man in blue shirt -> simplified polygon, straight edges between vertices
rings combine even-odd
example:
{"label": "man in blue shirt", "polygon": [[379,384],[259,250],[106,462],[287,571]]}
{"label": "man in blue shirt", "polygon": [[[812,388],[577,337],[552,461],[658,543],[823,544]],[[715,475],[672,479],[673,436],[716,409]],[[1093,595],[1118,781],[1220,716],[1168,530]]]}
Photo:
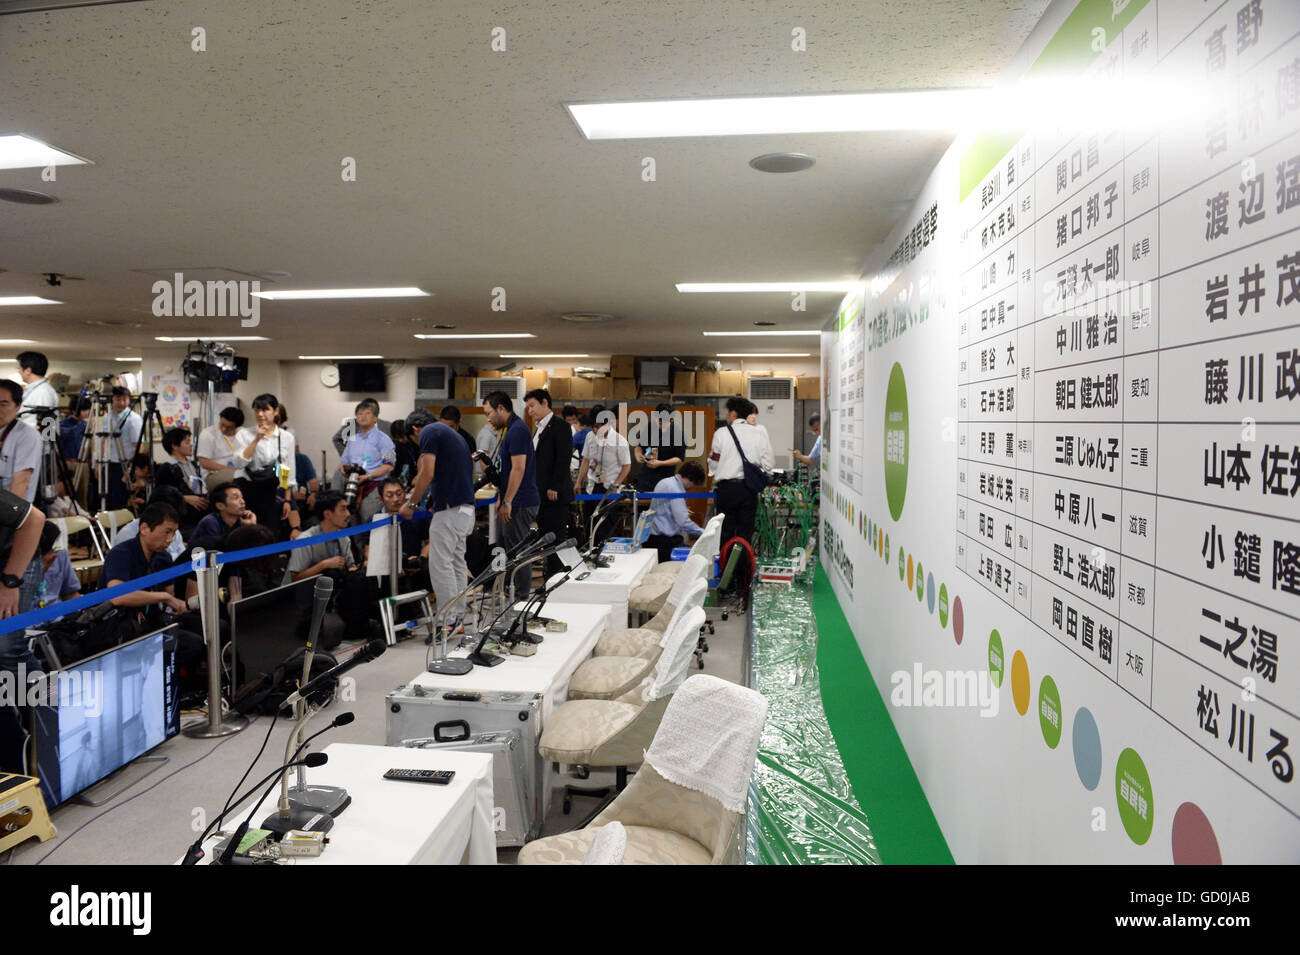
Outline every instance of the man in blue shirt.
{"label": "man in blue shirt", "polygon": [[[414,507],[433,486],[428,508],[432,513],[429,528],[429,576],[439,612],[446,610],[468,581],[465,557],[466,539],[473,529],[475,517],[472,463],[467,446],[460,434],[442,422],[424,424],[418,432],[418,469],[401,516],[410,518]],[[449,609],[446,619],[449,625],[464,606],[459,604]]]}
{"label": "man in blue shirt", "polygon": [[[519,544],[531,533],[540,503],[535,471],[535,451],[531,435],[523,420],[513,413],[511,397],[501,391],[494,391],[485,396],[483,408],[493,429],[505,429],[497,450],[502,484],[498,492],[497,516],[500,543],[509,550]],[[523,599],[531,590],[532,562],[526,562],[517,569],[514,576],[514,591],[516,599]]]}
{"label": "man in blue shirt", "polygon": [[819,464],[821,456],[821,417],[819,413],[814,415],[808,420],[809,427],[817,437],[813,447],[809,454],[805,455],[797,450],[793,450],[793,455],[797,461],[814,467]]}
{"label": "man in blue shirt", "polygon": [[373,398],[366,398],[357,405],[355,411],[356,431],[348,441],[341,456],[338,469],[341,474],[345,465],[354,464],[365,469],[358,495],[360,503],[359,516],[362,522],[369,521],[381,506],[378,493],[381,480],[391,472],[396,462],[396,449],[390,436],[378,427],[380,406]]}
{"label": "man in blue shirt", "polygon": [[[673,548],[683,545],[683,532],[698,536],[704,532],[691,518],[684,498],[653,498],[651,504],[653,518],[652,531],[647,541],[647,546],[657,548],[660,562],[670,561]],[[682,465],[678,473],[662,479],[654,487],[654,494],[680,494],[702,486],[705,481],[704,469],[698,463],[688,462]]]}
{"label": "man in blue shirt", "polygon": [[81,586],[66,549],[56,550],[54,546],[59,536],[59,528],[48,522],[42,532],[40,547],[43,573],[40,585],[39,606],[43,608],[70,599],[80,592]]}

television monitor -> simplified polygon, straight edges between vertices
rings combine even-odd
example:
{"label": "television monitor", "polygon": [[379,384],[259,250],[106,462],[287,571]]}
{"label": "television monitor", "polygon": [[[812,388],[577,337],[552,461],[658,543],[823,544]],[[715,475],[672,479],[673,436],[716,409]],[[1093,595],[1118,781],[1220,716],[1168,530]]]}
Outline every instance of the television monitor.
{"label": "television monitor", "polygon": [[340,362],[338,366],[339,370],[339,389],[343,392],[386,393],[386,374],[383,362]]}
{"label": "television monitor", "polygon": [[415,398],[416,402],[445,400],[450,398],[451,378],[451,369],[445,365],[427,365],[416,367],[416,391]]}
{"label": "television monitor", "polygon": [[175,668],[175,639],[172,626],[135,639],[46,676],[46,699],[34,709],[33,720],[37,768],[42,792],[48,806],[60,805],[180,732],[180,710]]}
{"label": "television monitor", "polygon": [[271,674],[291,654],[303,648],[309,627],[316,580],[313,576],[231,602],[229,607],[232,641],[238,659],[244,668],[245,687],[267,674]]}

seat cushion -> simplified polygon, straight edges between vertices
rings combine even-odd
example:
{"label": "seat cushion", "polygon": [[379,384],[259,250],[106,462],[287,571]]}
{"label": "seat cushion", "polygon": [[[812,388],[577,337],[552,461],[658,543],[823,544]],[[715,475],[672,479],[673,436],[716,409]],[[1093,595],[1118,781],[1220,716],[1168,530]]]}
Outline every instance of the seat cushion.
{"label": "seat cushion", "polygon": [[653,614],[658,612],[661,608],[672,588],[674,580],[652,575],[631,591],[628,602],[629,610]]}
{"label": "seat cushion", "polygon": [[612,738],[635,719],[641,708],[633,704],[601,700],[571,700],[556,708],[547,719],[539,744],[539,751],[545,760],[569,764],[585,764],[591,753],[598,745]]}
{"label": "seat cushion", "polygon": [[[639,826],[625,826],[627,841],[623,865],[709,865],[712,860],[709,851],[696,841],[673,831]],[[560,834],[533,841],[520,850],[517,863],[528,865],[558,864],[563,865],[581,865],[598,829],[590,827],[584,829]]]}
{"label": "seat cushion", "polygon": [[662,631],[652,628],[639,628],[608,630],[598,640],[594,650],[594,657],[612,656],[617,657],[646,657],[657,654],[664,635]]}
{"label": "seat cushion", "polygon": [[647,576],[656,575],[670,577],[676,577],[685,565],[685,561],[670,561],[659,563],[647,572]]}
{"label": "seat cushion", "polygon": [[579,666],[570,679],[568,687],[569,700],[612,700],[636,686],[652,669],[658,656],[656,652],[653,658],[612,656],[592,657]]}

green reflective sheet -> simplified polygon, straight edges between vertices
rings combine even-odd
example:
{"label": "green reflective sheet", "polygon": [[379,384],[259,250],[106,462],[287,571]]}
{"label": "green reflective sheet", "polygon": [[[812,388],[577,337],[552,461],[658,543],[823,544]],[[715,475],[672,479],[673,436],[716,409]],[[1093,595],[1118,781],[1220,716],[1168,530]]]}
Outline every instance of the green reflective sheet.
{"label": "green reflective sheet", "polygon": [[769,706],[747,804],[746,864],[881,864],[867,820],[856,801],[822,707],[816,656],[817,629],[812,607],[811,582],[788,585],[756,583],[751,607],[750,684],[767,698]]}

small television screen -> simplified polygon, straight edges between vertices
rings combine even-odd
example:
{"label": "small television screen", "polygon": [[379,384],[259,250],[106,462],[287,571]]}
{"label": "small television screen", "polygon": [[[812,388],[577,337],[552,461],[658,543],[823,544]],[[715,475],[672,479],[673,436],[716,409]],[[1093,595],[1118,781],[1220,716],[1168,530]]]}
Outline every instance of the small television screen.
{"label": "small television screen", "polygon": [[175,637],[169,628],[139,638],[46,676],[46,699],[34,711],[34,731],[37,755],[37,771],[47,806],[60,805],[179,732],[179,699],[175,675]]}
{"label": "small television screen", "polygon": [[444,400],[450,397],[450,368],[445,365],[416,366],[416,401]]}
{"label": "small television screen", "polygon": [[345,392],[386,393],[386,376],[384,364],[380,362],[340,362],[339,367],[339,390]]}

